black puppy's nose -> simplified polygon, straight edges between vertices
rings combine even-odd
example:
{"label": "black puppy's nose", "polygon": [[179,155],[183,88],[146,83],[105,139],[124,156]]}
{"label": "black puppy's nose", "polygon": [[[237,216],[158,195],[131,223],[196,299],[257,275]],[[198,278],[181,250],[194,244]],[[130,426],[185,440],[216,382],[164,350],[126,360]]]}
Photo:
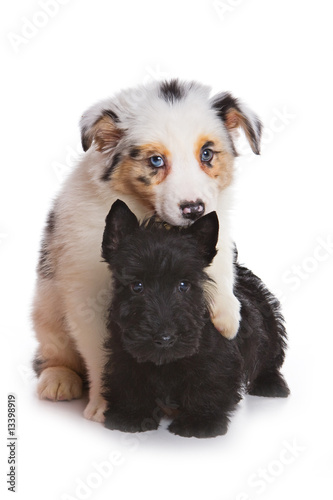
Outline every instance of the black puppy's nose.
{"label": "black puppy's nose", "polygon": [[205,204],[200,200],[198,200],[194,202],[189,202],[185,201],[184,203],[180,204],[180,208],[182,213],[183,218],[188,219],[193,221],[197,219],[203,215],[205,211]]}
{"label": "black puppy's nose", "polygon": [[172,347],[174,345],[175,341],[175,339],[173,335],[168,334],[164,334],[160,336],[159,336],[154,339],[154,342],[157,347],[166,348]]}

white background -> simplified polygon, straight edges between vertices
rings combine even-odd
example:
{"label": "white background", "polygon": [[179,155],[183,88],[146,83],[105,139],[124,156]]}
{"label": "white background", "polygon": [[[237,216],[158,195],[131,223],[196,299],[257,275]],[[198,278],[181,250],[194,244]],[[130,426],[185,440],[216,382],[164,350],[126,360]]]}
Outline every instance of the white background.
{"label": "white background", "polygon": [[[332,310],[333,229],[332,224],[332,31],[329,1],[287,0],[224,0],[218,8],[212,0],[187,0],[63,1],[53,16],[43,15],[40,0],[23,0],[2,4],[1,23],[1,118],[0,215],[1,329],[0,461],[1,498],[14,498],[6,489],[7,457],[6,395],[11,391],[17,396],[18,436],[17,499],[39,500],[157,498],[228,500],[332,498],[332,404],[331,400]],[[125,87],[164,77],[195,79],[212,86],[215,91],[230,90],[258,113],[266,126],[261,158],[246,153],[238,159],[234,221],[234,233],[242,262],[252,269],[282,299],[289,337],[289,348],[283,371],[293,393],[287,401],[247,397],[242,401],[226,436],[208,440],[187,439],[174,436],[165,430],[129,437],[83,419],[84,401],[53,403],[38,400],[31,363],[36,345],[29,317],[41,231],[51,202],[80,151],[78,121],[83,111],[94,102]],[[27,29],[27,19],[40,27]]]}

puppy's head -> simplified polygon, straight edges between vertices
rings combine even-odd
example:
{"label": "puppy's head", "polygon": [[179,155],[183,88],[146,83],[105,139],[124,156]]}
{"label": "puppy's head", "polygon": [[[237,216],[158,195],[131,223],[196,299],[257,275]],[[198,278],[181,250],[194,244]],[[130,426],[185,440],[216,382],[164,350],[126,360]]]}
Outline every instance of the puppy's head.
{"label": "puppy's head", "polygon": [[261,124],[257,116],[227,92],[210,97],[210,89],[197,83],[173,80],[168,82],[156,82],[149,86],[123,91],[112,99],[100,102],[88,110],[81,119],[82,141],[84,151],[93,148],[105,156],[104,168],[100,175],[100,182],[109,184],[111,189],[121,194],[132,195],[162,219],[173,225],[186,226],[203,215],[216,210],[219,194],[232,182],[234,157],[237,155],[233,140],[234,132],[239,128],[243,129],[254,153],[259,154],[261,131]]}
{"label": "puppy's head", "polygon": [[116,201],[107,216],[101,253],[112,271],[114,284],[113,291],[113,299],[110,310],[110,318],[120,326],[123,347],[139,362],[151,361],[156,364],[162,364],[193,355],[198,349],[204,324],[209,320],[208,307],[208,289],[209,279],[204,271],[216,254],[216,246],[218,235],[218,220],[215,212],[204,216],[187,228],[167,228],[162,224],[153,220],[140,225],[135,216],[122,201]]}

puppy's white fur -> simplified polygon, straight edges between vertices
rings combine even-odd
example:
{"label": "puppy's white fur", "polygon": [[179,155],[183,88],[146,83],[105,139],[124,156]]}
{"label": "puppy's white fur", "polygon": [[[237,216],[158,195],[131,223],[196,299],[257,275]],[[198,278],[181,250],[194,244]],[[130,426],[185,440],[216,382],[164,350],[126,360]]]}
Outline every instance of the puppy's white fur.
{"label": "puppy's white fur", "polygon": [[[39,348],[36,360],[36,369],[40,376],[38,391],[41,398],[59,399],[80,397],[82,389],[76,376],[87,374],[89,382],[89,402],[83,415],[91,420],[102,421],[105,405],[101,393],[101,374],[104,364],[102,345],[106,334],[106,313],[110,298],[110,274],[101,258],[101,246],[105,218],[113,202],[121,198],[140,219],[155,213],[172,225],[186,225],[189,221],[183,217],[180,205],[184,202],[203,201],[206,213],[216,210],[220,219],[219,251],[208,271],[218,286],[213,309],[213,322],[225,336],[231,338],[237,333],[239,321],[239,304],[233,293],[233,245],[229,235],[228,212],[230,208],[233,158],[235,153],[232,137],[233,129],[242,126],[254,151],[258,152],[261,126],[257,116],[227,93],[209,98],[210,88],[194,83],[170,82],[164,85],[157,82],[148,87],[126,90],[111,99],[99,102],[86,112],[81,121],[84,148],[88,149],[82,160],[67,180],[55,203],[52,218],[45,232],[34,305],[33,317]],[[210,167],[201,163],[198,154],[203,138],[211,140],[220,151]],[[169,169],[152,172],[146,155],[150,150],[164,157]],[[132,153],[133,149],[139,152],[139,159]]]}

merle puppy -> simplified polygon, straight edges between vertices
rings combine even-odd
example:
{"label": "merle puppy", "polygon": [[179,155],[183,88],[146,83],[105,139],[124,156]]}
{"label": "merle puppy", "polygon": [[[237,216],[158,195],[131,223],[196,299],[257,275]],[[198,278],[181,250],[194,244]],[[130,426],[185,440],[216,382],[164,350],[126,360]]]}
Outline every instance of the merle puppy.
{"label": "merle puppy", "polygon": [[108,406],[105,412],[105,424],[108,428],[131,432],[157,429],[164,413],[174,418],[169,427],[170,431],[181,436],[212,437],[226,433],[230,416],[245,389],[249,394],[285,398],[289,393],[288,387],[279,371],[284,359],[286,335],[278,302],[253,273],[235,262],[236,272],[235,293],[241,304],[241,327],[235,340],[228,340],[219,334],[210,320],[210,296],[213,284],[205,270],[215,257],[218,237],[218,219],[215,211],[202,217],[188,228],[168,228],[153,219],[140,225],[135,216],[122,201],[117,200],[107,216],[101,253],[112,271],[114,291],[109,313],[109,329],[112,333],[105,343],[109,358],[104,370],[104,393]]}

